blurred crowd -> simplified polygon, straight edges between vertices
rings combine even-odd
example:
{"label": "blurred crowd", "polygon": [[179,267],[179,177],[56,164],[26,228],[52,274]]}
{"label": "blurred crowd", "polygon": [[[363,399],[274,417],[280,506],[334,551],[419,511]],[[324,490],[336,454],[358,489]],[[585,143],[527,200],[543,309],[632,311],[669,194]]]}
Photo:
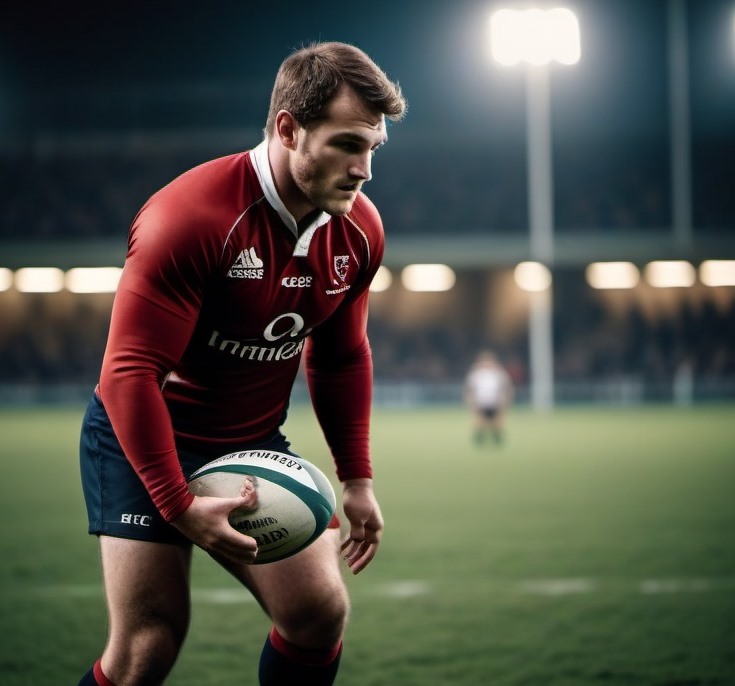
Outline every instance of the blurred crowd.
{"label": "blurred crowd", "polygon": [[[685,305],[653,322],[637,307],[616,316],[581,297],[556,308],[554,319],[554,358],[556,382],[607,382],[628,379],[647,384],[666,385],[686,370],[695,379],[735,379],[735,298],[725,309],[708,302],[697,308]],[[5,321],[0,337],[0,384],[35,384],[52,383],[87,384],[90,388],[95,383],[104,349],[112,295],[77,296],[67,293],[41,295],[0,293],[0,307]],[[529,380],[528,333],[523,330],[511,341],[468,335],[465,331],[434,326],[416,327],[408,330],[375,314],[369,326],[377,381],[388,382],[459,383],[479,348],[494,348],[517,385],[522,386]],[[10,308],[5,301],[11,299],[15,302]]]}
{"label": "blurred crowd", "polygon": [[[123,238],[135,213],[150,194],[180,172],[213,156],[193,147],[136,145],[113,151],[107,147],[41,154],[30,150],[0,153],[0,247],[3,242],[72,239]],[[575,287],[559,295],[554,317],[555,370],[558,381],[599,380],[631,377],[649,380],[667,380],[687,369],[696,377],[735,377],[735,302],[690,306],[684,298],[674,311],[652,318],[633,306],[623,315],[612,313],[586,295],[580,268]],[[481,232],[526,232],[525,163],[506,150],[496,150],[492,156],[467,146],[456,150],[425,148],[382,160],[368,191],[380,207],[387,227],[395,235],[466,235]],[[108,323],[112,296],[30,295],[0,292],[0,384],[41,383],[93,383],[99,370]],[[560,232],[568,229],[611,232],[619,228],[657,231],[670,224],[668,189],[659,151],[633,159],[623,154],[606,158],[608,174],[591,173],[583,152],[569,158],[557,181],[556,210]],[[375,315],[370,325],[377,379],[396,380],[460,381],[479,348],[494,347],[518,384],[526,383],[529,375],[527,330],[512,340],[483,337],[432,326],[408,328]],[[712,214],[712,226],[725,217]]]}
{"label": "blurred crowd", "polygon": [[712,301],[706,301],[696,308],[686,300],[674,311],[651,320],[640,307],[633,307],[622,315],[612,315],[597,307],[586,306],[579,300],[570,308],[559,308],[555,316],[554,333],[556,350],[555,369],[558,378],[562,380],[601,379],[636,379],[655,384],[670,381],[686,369],[697,378],[735,378],[735,298],[727,306],[719,307]]}
{"label": "blurred crowd", "polygon": [[193,154],[186,155],[152,151],[141,154],[133,152],[103,152],[92,154],[60,154],[46,155],[28,154],[0,155],[0,176],[5,180],[0,189],[0,240],[15,240],[102,239],[125,235],[135,213],[151,193],[196,161]]}
{"label": "blurred crowd", "polygon": [[[199,146],[129,145],[120,149],[103,146],[99,150],[82,146],[70,152],[26,150],[0,154],[0,240],[93,239],[124,235],[134,214],[151,193],[188,168],[211,157],[234,151],[220,145],[203,151]],[[458,147],[412,146],[376,156],[374,177],[366,189],[382,211],[385,223],[393,235],[468,235],[486,233],[526,233],[528,224],[526,193],[525,159],[522,151],[496,146],[489,150],[464,144]],[[606,152],[604,170],[595,168],[595,158],[573,150],[556,169],[555,213],[558,230],[611,231],[622,229],[660,230],[670,223],[667,162],[657,150],[632,157],[624,150]]]}
{"label": "blurred crowd", "polygon": [[[212,157],[237,151],[223,144],[208,146],[149,145],[145,143],[114,148],[108,142],[97,149],[82,146],[67,152],[20,149],[0,154],[0,240],[105,239],[125,233],[137,209],[152,193],[181,172]],[[527,232],[528,220],[525,156],[515,148],[496,145],[489,149],[465,144],[455,147],[414,145],[380,154],[374,162],[375,176],[366,189],[381,210],[386,225],[393,235],[439,235],[518,234]],[[651,143],[632,141],[625,147],[589,150],[585,145],[569,149],[555,165],[554,208],[557,231],[613,232],[619,230],[665,231],[671,222],[668,158],[666,151]],[[713,149],[710,158],[703,154],[698,164],[711,172],[693,178],[694,230],[729,231],[735,211],[735,196],[729,192],[722,160]],[[634,146],[638,154],[629,154]]]}

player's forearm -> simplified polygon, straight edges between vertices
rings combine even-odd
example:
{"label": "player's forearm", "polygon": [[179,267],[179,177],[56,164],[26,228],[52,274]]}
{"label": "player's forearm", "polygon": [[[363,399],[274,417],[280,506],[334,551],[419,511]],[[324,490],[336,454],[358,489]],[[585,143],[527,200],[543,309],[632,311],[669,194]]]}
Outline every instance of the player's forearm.
{"label": "player's forearm", "polygon": [[338,478],[342,481],[372,477],[369,444],[371,405],[372,401],[372,363],[369,352],[352,359],[349,364],[328,370],[309,368],[309,387],[315,412],[336,463]]}

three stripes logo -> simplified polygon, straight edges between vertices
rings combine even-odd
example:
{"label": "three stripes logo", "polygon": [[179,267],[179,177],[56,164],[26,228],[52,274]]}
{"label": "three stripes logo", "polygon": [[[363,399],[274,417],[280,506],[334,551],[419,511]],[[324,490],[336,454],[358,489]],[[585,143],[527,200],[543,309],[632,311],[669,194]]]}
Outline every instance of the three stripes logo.
{"label": "three stripes logo", "polygon": [[230,268],[228,272],[227,276],[231,278],[246,279],[263,279],[264,275],[263,262],[257,255],[253,246],[249,248],[242,250],[237,258]]}

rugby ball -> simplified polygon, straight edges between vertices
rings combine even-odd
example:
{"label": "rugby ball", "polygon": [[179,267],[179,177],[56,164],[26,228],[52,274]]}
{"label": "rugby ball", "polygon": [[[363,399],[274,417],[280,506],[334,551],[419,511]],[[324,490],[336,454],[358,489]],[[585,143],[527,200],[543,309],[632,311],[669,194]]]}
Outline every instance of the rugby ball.
{"label": "rugby ball", "polygon": [[249,450],[227,454],[204,465],[192,474],[188,481],[189,491],[198,496],[238,497],[245,480],[250,480],[257,492],[258,504],[256,511],[234,510],[229,517],[230,524],[238,531],[254,538],[259,545],[255,564],[271,563],[289,557],[306,548],[326,529],[336,510],[335,492],[327,477],[313,464],[302,458],[271,450]]}

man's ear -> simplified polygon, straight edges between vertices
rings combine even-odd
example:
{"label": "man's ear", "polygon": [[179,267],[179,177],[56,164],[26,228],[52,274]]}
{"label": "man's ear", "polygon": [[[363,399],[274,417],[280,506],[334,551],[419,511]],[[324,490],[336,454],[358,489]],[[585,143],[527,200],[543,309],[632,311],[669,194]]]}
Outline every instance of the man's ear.
{"label": "man's ear", "polygon": [[290,150],[295,150],[297,143],[297,137],[299,126],[292,114],[285,110],[280,110],[276,116],[275,125],[275,132],[281,143],[284,147]]}

